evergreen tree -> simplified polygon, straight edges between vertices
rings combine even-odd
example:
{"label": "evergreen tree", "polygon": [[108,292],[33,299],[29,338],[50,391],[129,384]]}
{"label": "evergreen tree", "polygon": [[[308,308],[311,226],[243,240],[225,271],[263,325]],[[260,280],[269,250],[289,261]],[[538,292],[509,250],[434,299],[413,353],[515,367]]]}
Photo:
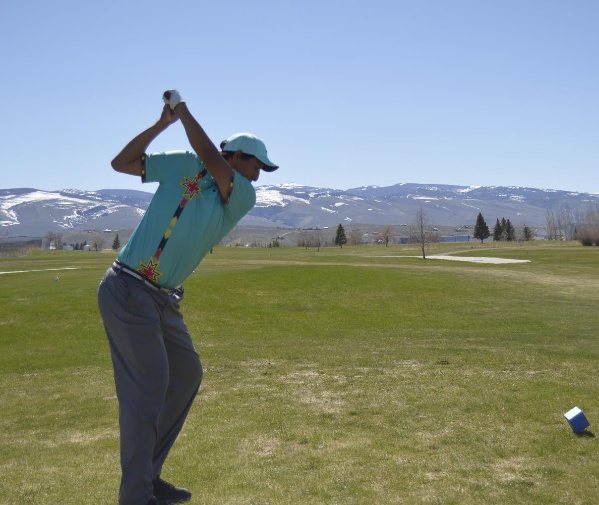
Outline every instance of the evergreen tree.
{"label": "evergreen tree", "polygon": [[525,225],[522,231],[522,234],[523,240],[528,241],[532,240],[534,237],[534,233],[531,228],[526,225]]}
{"label": "evergreen tree", "polygon": [[112,247],[113,250],[118,251],[120,248],[120,242],[118,232],[113,242]]}
{"label": "evergreen tree", "polygon": [[484,240],[490,236],[490,232],[489,228],[484,219],[481,212],[477,217],[476,223],[474,229],[473,235],[475,239],[480,239],[482,244]]}
{"label": "evergreen tree", "polygon": [[505,241],[507,238],[507,222],[505,218],[506,217],[502,217],[501,224],[501,239],[499,240]]}
{"label": "evergreen tree", "polygon": [[501,241],[502,237],[503,229],[500,222],[498,218],[497,219],[496,224],[494,228],[493,236],[493,240],[496,241]]}
{"label": "evergreen tree", "polygon": [[510,241],[516,240],[515,239],[515,230],[509,219],[506,222],[504,233],[505,233],[505,240]]}
{"label": "evergreen tree", "polygon": [[340,223],[337,229],[334,244],[339,246],[341,247],[347,243],[347,240],[344,228]]}

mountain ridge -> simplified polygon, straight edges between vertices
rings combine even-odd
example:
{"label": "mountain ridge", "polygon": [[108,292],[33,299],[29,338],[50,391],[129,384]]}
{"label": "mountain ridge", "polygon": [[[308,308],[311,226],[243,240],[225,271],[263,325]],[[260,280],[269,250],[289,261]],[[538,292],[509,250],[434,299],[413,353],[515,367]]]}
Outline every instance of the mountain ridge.
{"label": "mountain ridge", "polygon": [[[516,226],[545,226],[547,211],[557,211],[564,208],[579,209],[599,205],[599,194],[512,186],[467,186],[440,184],[399,183],[389,186],[363,186],[345,190],[285,183],[256,187],[257,201],[253,210],[241,220],[240,225],[303,229],[356,224],[395,225],[412,223],[419,209],[424,210],[429,222],[438,225],[453,225],[474,224],[479,211],[491,227],[497,219],[505,217]],[[23,236],[40,237],[53,232],[134,228],[150,202],[153,192],[115,188],[92,191],[69,189],[46,191],[33,188],[0,189],[0,237]]]}

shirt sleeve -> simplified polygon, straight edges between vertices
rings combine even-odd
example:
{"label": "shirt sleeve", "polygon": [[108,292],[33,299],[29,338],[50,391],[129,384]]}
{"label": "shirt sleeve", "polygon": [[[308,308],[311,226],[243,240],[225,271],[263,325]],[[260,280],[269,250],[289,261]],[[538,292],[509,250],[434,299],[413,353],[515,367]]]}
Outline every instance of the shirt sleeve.
{"label": "shirt sleeve", "polygon": [[256,195],[255,190],[252,184],[248,179],[236,172],[234,172],[232,191],[230,195],[230,199],[228,204],[225,208],[225,212],[232,221],[238,221],[253,208],[256,202]]}
{"label": "shirt sleeve", "polygon": [[145,172],[143,182],[157,182],[162,183],[171,178],[179,178],[184,175],[197,173],[200,166],[199,158],[193,152],[179,151],[169,151],[165,152],[152,153],[145,156]]}

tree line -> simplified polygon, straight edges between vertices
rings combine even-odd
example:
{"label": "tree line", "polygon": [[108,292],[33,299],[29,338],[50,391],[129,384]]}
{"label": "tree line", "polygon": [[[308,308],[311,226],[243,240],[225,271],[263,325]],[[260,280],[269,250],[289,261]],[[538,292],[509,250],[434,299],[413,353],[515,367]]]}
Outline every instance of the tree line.
{"label": "tree line", "polygon": [[589,206],[583,209],[573,209],[568,206],[563,206],[556,210],[547,210],[546,215],[546,227],[548,240],[577,240],[583,245],[599,245],[599,203],[593,206]]}
{"label": "tree line", "polygon": [[[507,241],[522,240],[526,241],[531,240],[535,237],[535,233],[531,228],[526,225],[524,225],[518,236],[515,228],[509,219],[502,217],[501,220],[497,218],[493,231],[493,241]],[[473,231],[473,237],[479,240],[483,243],[483,241],[491,236],[490,230],[481,212],[479,213]]]}
{"label": "tree line", "polygon": [[[99,251],[103,250],[105,241],[103,235],[98,233],[92,239],[92,243],[88,244],[87,240],[80,243],[79,242],[67,244],[63,239],[62,233],[54,232],[48,232],[44,237],[48,248],[58,250],[63,250],[69,246],[74,250],[84,250],[89,244],[89,248],[94,251]],[[121,244],[118,232],[112,243],[112,249],[116,251],[120,250]]]}

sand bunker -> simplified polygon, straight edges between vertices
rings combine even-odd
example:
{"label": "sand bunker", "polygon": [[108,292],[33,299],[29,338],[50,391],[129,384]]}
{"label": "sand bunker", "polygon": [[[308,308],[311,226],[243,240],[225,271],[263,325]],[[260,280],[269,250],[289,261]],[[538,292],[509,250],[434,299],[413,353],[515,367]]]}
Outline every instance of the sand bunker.
{"label": "sand bunker", "polygon": [[432,255],[427,257],[427,259],[449,260],[454,261],[458,261],[478,263],[495,264],[520,263],[528,263],[531,261],[529,260],[509,259],[505,258],[487,257],[471,257],[461,256],[439,255]]}
{"label": "sand bunker", "polygon": [[[426,256],[426,259],[437,260],[445,260],[467,262],[491,264],[530,263],[530,260],[510,259],[506,258],[486,257],[452,256],[448,254],[438,254],[436,255],[430,255]],[[382,258],[387,258],[391,257],[396,258],[422,258],[422,256],[376,256]]]}
{"label": "sand bunker", "polygon": [[7,274],[25,273],[36,272],[54,271],[67,270],[75,270],[79,268],[77,267],[63,267],[62,268],[58,268],[36,269],[27,270],[11,271],[0,271],[0,275]]}

